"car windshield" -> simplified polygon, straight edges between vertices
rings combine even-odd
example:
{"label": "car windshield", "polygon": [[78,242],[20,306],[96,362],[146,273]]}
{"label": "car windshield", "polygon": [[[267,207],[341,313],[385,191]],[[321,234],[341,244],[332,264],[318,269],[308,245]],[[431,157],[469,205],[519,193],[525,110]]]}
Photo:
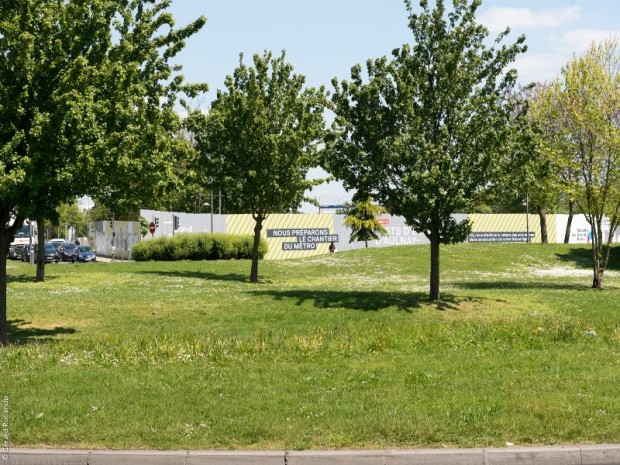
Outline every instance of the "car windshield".
{"label": "car windshield", "polygon": [[30,233],[30,226],[26,225],[27,226],[23,226],[18,230],[16,231],[14,237],[17,238],[29,237]]}
{"label": "car windshield", "polygon": [[46,246],[45,244],[45,252],[56,252],[56,248],[52,245],[51,244],[47,244]]}
{"label": "car windshield", "polygon": [[66,244],[64,247],[65,251],[69,250],[73,250],[77,247],[76,246],[75,244]]}
{"label": "car windshield", "polygon": [[82,246],[78,247],[78,252],[92,252],[91,248],[88,246]]}

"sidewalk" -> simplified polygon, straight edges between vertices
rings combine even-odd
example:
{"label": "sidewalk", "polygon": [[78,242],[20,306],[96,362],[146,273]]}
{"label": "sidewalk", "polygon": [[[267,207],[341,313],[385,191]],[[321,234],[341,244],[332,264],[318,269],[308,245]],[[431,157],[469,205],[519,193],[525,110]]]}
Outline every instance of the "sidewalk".
{"label": "sidewalk", "polygon": [[107,256],[97,255],[96,261],[98,262],[105,263],[113,263],[111,262],[118,263],[128,263],[131,261],[126,258],[122,259],[120,257],[116,257],[115,256],[114,261],[111,256]]}
{"label": "sidewalk", "polygon": [[506,465],[517,464],[540,465],[620,465],[620,445],[586,445],[580,446],[508,447],[504,448],[395,450],[346,451],[108,451],[96,450],[88,451],[45,449],[12,449],[0,457],[0,464],[17,465],[50,465],[54,464],[73,465],[238,465],[439,465]]}

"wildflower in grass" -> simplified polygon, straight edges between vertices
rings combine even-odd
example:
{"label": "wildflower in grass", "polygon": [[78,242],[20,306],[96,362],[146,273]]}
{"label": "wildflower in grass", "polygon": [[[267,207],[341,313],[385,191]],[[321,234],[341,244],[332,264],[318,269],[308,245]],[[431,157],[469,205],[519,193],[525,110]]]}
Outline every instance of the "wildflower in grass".
{"label": "wildflower in grass", "polygon": [[74,353],[70,353],[60,359],[60,363],[68,365],[76,365],[79,363],[79,359]]}

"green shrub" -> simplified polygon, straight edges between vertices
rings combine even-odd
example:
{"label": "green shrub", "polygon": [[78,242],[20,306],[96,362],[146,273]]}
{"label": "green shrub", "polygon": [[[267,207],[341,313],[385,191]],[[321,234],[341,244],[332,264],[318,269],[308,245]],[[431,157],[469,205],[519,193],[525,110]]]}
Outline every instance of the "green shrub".
{"label": "green shrub", "polygon": [[[133,246],[132,257],[135,261],[151,261],[206,260],[237,259],[250,259],[252,255],[253,236],[241,236],[225,234],[198,233],[200,234],[181,234],[171,237],[163,237],[145,240]],[[262,239],[259,246],[259,258],[263,258],[267,252],[266,240]]]}
{"label": "green shrub", "polygon": [[[240,242],[239,237],[225,234],[215,234],[214,237],[214,242],[212,254],[215,259],[227,259],[236,258],[238,246]],[[243,258],[251,258],[251,256],[247,256]]]}
{"label": "green shrub", "polygon": [[194,255],[190,260],[207,260],[211,255],[214,245],[214,239],[211,234],[196,234],[196,250],[194,251]]}
{"label": "green shrub", "polygon": [[[238,255],[237,258],[248,257],[252,257],[253,242],[254,238],[250,235],[240,237],[240,242],[237,251]],[[261,258],[264,257],[267,252],[267,243],[262,239],[259,245],[259,255]]]}

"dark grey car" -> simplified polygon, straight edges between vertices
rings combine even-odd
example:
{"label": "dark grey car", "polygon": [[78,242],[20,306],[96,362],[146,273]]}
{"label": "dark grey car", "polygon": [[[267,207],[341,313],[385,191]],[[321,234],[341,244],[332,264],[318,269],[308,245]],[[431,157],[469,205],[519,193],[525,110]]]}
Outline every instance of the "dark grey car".
{"label": "dark grey car", "polygon": [[70,243],[66,243],[62,248],[59,252],[60,258],[62,261],[66,261],[75,262],[77,257],[78,249],[78,245]]}
{"label": "dark grey car", "polygon": [[[48,263],[54,262],[57,263],[60,261],[60,257],[55,247],[51,244],[45,244],[44,257],[45,262]],[[21,256],[21,260],[26,262],[30,262],[30,246],[25,246]],[[35,254],[37,251],[37,247],[36,244],[33,248]]]}

